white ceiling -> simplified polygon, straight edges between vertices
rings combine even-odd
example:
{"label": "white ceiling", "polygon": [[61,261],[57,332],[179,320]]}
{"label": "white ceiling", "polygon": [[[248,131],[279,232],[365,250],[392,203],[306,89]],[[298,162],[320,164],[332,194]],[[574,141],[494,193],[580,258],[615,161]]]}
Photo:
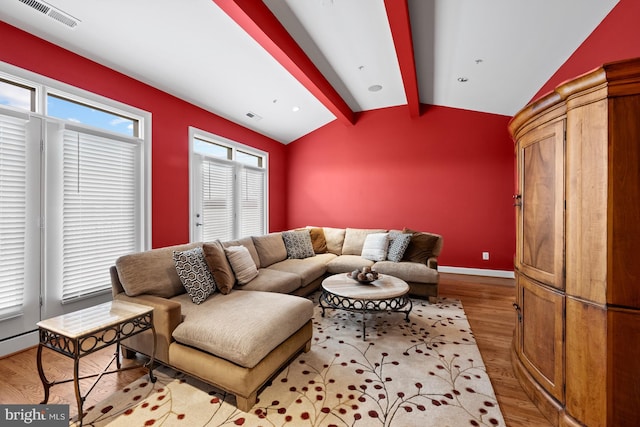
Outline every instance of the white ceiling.
{"label": "white ceiling", "polygon": [[[525,105],[612,9],[619,0],[263,0],[106,0],[32,0],[57,8],[79,22],[73,29],[16,0],[2,0],[0,18],[8,23],[286,144],[338,118],[346,123],[357,121],[357,112],[412,103],[410,93],[417,90],[420,103],[510,115]],[[387,15],[401,16],[408,9],[415,67],[395,55],[412,45],[392,37],[410,27],[387,19]],[[288,43],[276,37],[280,23],[297,43]],[[265,9],[257,19],[248,9]],[[371,85],[383,86],[378,92],[369,91]],[[247,118],[248,111],[260,117]],[[458,77],[469,79],[460,84]]]}

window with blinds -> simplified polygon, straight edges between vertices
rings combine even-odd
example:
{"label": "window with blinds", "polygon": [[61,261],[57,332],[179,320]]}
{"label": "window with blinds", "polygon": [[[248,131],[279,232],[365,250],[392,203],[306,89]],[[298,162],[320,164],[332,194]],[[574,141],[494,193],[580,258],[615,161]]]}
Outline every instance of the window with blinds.
{"label": "window with blinds", "polygon": [[63,138],[63,232],[62,301],[65,302],[96,293],[110,291],[109,268],[120,255],[135,252],[137,245],[137,200],[140,144],[135,141],[120,140],[112,137],[98,136],[73,130],[65,130]]}
{"label": "window with blinds", "polygon": [[24,296],[25,270],[25,254],[27,206],[27,185],[26,126],[27,120],[4,115],[0,115],[0,255],[0,309],[0,319],[14,316],[22,311]]}
{"label": "window with blinds", "polygon": [[253,235],[261,235],[267,233],[267,154],[232,141],[191,128],[190,135],[192,154],[191,168],[192,180],[192,209],[194,221],[192,229],[192,241],[231,240]]}

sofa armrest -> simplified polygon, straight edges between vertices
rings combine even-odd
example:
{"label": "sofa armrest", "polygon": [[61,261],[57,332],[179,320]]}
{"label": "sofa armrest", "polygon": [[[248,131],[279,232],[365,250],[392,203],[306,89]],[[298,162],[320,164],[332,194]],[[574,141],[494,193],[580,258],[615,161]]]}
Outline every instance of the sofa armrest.
{"label": "sofa armrest", "polygon": [[121,283],[118,275],[116,266],[115,265],[110,267],[110,274],[112,290],[112,296],[115,296],[114,297],[119,294],[124,292],[124,289]]}
{"label": "sofa armrest", "polygon": [[[175,328],[182,322],[181,303],[164,298],[150,295],[140,295],[133,297],[128,296],[124,293],[118,293],[114,299],[124,301],[140,304],[153,307],[153,321],[155,328],[157,340],[156,353],[155,357],[160,361],[168,363],[168,349],[171,342],[173,341],[172,334]],[[153,343],[151,333],[141,333],[126,340],[124,344],[131,349],[147,355],[151,355]]]}
{"label": "sofa armrest", "polygon": [[426,262],[427,267],[437,270],[438,268],[438,264],[437,257],[431,257],[427,259],[427,264]]}

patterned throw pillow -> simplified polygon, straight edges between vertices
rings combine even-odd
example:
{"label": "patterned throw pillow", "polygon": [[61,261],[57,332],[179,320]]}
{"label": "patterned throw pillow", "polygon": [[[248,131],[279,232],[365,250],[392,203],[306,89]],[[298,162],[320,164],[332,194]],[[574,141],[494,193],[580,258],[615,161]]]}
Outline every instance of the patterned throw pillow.
{"label": "patterned throw pillow", "polygon": [[245,246],[240,245],[236,246],[231,246],[227,248],[224,248],[225,253],[235,275],[237,281],[240,286],[248,283],[256,277],[258,276],[258,271],[255,263],[248,249]]}
{"label": "patterned throw pillow", "polygon": [[173,258],[176,270],[183,285],[191,297],[192,301],[196,304],[199,304],[206,300],[216,289],[216,285],[211,272],[205,260],[202,247],[198,247],[184,251],[173,251]]}
{"label": "patterned throw pillow", "polygon": [[382,261],[386,259],[389,242],[388,237],[388,233],[371,233],[366,236],[361,253],[362,258],[374,261]]}
{"label": "patterned throw pillow", "polygon": [[282,232],[282,237],[284,241],[287,252],[287,258],[292,259],[303,259],[309,257],[315,256],[315,254],[311,240],[309,230],[302,230],[298,231],[288,231]]}
{"label": "patterned throw pillow", "polygon": [[400,262],[411,240],[412,234],[396,233],[398,234],[394,234],[393,238],[390,243],[387,258],[390,261],[396,262]]}

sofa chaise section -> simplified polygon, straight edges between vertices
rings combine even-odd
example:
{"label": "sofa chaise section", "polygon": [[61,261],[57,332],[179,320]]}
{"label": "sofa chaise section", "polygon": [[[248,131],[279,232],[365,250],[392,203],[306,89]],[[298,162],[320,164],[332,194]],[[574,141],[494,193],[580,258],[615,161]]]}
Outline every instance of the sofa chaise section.
{"label": "sofa chaise section", "polygon": [[[157,361],[200,379],[235,395],[238,408],[246,412],[255,404],[259,389],[301,351],[309,351],[312,335],[313,303],[307,299],[283,293],[235,290],[227,294],[215,293],[200,304],[194,304],[181,282],[173,262],[173,253],[192,249],[203,244],[196,243],[161,248],[120,257],[111,269],[113,298],[153,306],[157,344],[155,356]],[[124,353],[137,352],[150,356],[153,348],[153,335],[148,331],[123,341]],[[276,333],[266,333],[264,327],[273,328],[276,324]],[[218,334],[207,336],[205,332],[217,330]],[[299,281],[298,276],[289,275]],[[246,341],[238,339],[242,335]]]}

